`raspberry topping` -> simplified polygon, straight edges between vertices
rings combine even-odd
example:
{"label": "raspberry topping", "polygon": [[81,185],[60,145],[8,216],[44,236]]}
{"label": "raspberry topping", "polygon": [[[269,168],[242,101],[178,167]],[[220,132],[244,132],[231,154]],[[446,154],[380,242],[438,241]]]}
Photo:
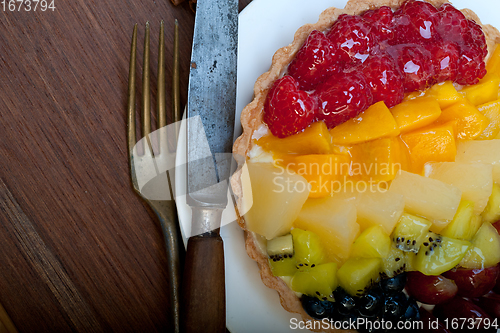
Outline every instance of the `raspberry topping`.
{"label": "raspberry topping", "polygon": [[299,83],[301,90],[310,90],[315,88],[317,84],[321,82],[325,78],[333,73],[338,73],[341,69],[340,65],[335,59],[335,48],[332,42],[321,32],[314,30],[310,34],[292,62],[290,64],[288,68],[288,74],[295,78]]}
{"label": "raspberry topping", "polygon": [[374,45],[374,39],[372,34],[370,25],[360,16],[355,16],[343,14],[339,16],[337,20],[333,25],[327,36],[338,49],[337,55],[339,60],[349,64],[362,62],[366,59]]}
{"label": "raspberry topping", "polygon": [[439,23],[437,29],[441,36],[445,39],[449,41],[455,42],[461,45],[464,43],[464,38],[468,32],[468,21],[463,14],[463,13],[448,3],[444,3],[439,9],[438,13]]}
{"label": "raspberry topping", "polygon": [[462,50],[459,62],[458,74],[456,80],[457,83],[464,85],[470,85],[478,83],[480,78],[483,78],[486,74],[485,64],[481,55],[481,50],[475,46],[469,46],[469,49]]}
{"label": "raspberry topping", "polygon": [[400,103],[406,93],[424,89],[433,84],[450,81],[463,85],[475,84],[486,75],[484,60],[488,52],[485,36],[480,25],[466,18],[464,14],[448,3],[436,8],[426,1],[407,0],[394,12],[386,6],[366,11],[361,15],[340,15],[328,32],[312,31],[288,68],[288,75],[277,81],[269,92],[264,108],[264,119],[275,136],[283,137],[299,132],[316,120],[324,120],[330,129],[357,115],[375,102],[383,101],[389,108]]}
{"label": "raspberry topping", "polygon": [[488,53],[486,41],[485,36],[482,30],[481,26],[480,26],[472,20],[468,20],[468,22],[469,34],[466,35],[465,42],[468,46],[474,45],[480,50],[483,57],[486,57]]}
{"label": "raspberry topping", "polygon": [[434,77],[434,82],[455,81],[458,73],[458,68],[460,56],[460,48],[457,43],[449,41],[444,41],[432,45],[430,49],[432,62],[434,67],[435,76]]}
{"label": "raspberry topping", "polygon": [[384,53],[370,55],[370,56],[361,67],[360,71],[364,73],[366,81],[373,95],[373,103],[384,101],[387,107],[391,107],[394,106],[402,101],[404,97],[404,89],[402,75],[393,58]]}
{"label": "raspberry topping", "polygon": [[339,75],[332,75],[316,92],[316,96],[318,100],[318,104],[319,108],[317,114],[318,119],[325,121],[326,125],[330,128],[334,127],[356,116],[366,109],[371,105],[373,100],[371,92],[363,76],[353,71]]}
{"label": "raspberry topping", "polygon": [[418,90],[422,90],[429,86],[432,80],[434,73],[434,68],[432,64],[430,52],[416,44],[408,44],[404,45],[400,45],[394,46],[388,50],[397,60],[399,67],[403,73],[403,80],[406,93]]}
{"label": "raspberry topping", "polygon": [[396,32],[398,43],[416,43],[421,44],[441,39],[437,31],[438,13],[437,9],[432,5],[426,2],[410,0],[403,3],[401,7],[395,12],[394,17],[396,25]]}
{"label": "raspberry topping", "polygon": [[394,38],[393,25],[393,13],[391,8],[387,6],[383,6],[373,10],[369,10],[363,13],[362,17],[366,22],[372,26],[372,33],[379,43],[382,42],[391,40]]}
{"label": "raspberry topping", "polygon": [[265,103],[265,107],[264,120],[268,125],[273,135],[280,138],[283,138],[301,131],[311,124],[314,118],[314,111],[317,107],[314,99],[304,91],[299,90],[299,85],[293,77],[286,75],[274,83],[268,94]]}

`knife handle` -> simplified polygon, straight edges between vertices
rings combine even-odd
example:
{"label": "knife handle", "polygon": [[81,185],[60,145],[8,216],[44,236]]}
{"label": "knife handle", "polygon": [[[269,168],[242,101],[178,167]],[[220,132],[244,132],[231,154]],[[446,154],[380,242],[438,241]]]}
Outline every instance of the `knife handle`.
{"label": "knife handle", "polygon": [[218,232],[212,232],[189,238],[187,248],[182,289],[181,324],[182,332],[191,333],[205,332],[210,333],[215,333],[226,332],[225,286],[224,259],[223,242]]}

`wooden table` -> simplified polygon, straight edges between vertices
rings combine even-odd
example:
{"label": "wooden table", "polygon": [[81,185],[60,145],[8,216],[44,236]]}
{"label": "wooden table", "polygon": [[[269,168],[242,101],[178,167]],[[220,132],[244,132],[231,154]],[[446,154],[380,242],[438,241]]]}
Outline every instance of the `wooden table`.
{"label": "wooden table", "polygon": [[[0,268],[0,302],[20,332],[154,332],[171,330],[165,248],[159,224],[153,212],[132,190],[129,175],[126,142],[126,102],[129,50],[133,24],[139,23],[139,46],[143,43],[144,22],[150,20],[152,32],[151,53],[154,80],[156,76],[157,37],[160,21],[165,20],[167,55],[166,76],[173,74],[171,62],[174,18],[180,21],[180,46],[181,103],[185,105],[186,99],[194,15],[187,2],[175,7],[167,0],[146,1],[82,0],[65,1],[54,0],[55,10],[33,10],[9,11],[7,0],[6,9],[0,0]],[[252,0],[240,0],[240,11]],[[142,63],[142,47],[138,54],[138,64]],[[168,80],[167,93],[172,88]],[[157,85],[153,84],[153,99]],[[167,106],[172,102],[167,95]]]}

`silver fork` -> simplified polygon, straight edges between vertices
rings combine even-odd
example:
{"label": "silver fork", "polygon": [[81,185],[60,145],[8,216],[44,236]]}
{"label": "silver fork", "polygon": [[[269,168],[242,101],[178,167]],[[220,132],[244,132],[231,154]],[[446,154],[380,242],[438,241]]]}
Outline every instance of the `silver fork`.
{"label": "silver fork", "polygon": [[[166,245],[168,261],[168,270],[171,287],[170,303],[172,307],[172,314],[175,332],[180,332],[180,315],[179,311],[180,297],[180,256],[178,230],[179,226],[177,218],[175,202],[173,198],[173,188],[168,171],[157,175],[159,181],[163,180],[166,185],[162,190],[171,192],[159,200],[153,199],[141,192],[140,179],[146,171],[151,173],[151,167],[144,167],[155,163],[154,170],[158,173],[158,166],[161,162],[165,165],[172,160],[171,150],[175,151],[175,147],[168,147],[164,132],[156,131],[157,137],[157,149],[153,149],[151,130],[150,70],[149,61],[150,27],[147,21],[145,33],[142,84],[142,113],[141,118],[143,139],[137,142],[136,137],[136,124],[135,84],[137,36],[137,23],[134,27],[132,39],[130,58],[128,96],[128,148],[131,178],[135,192],[145,200],[156,214],[160,222]],[[157,109],[158,129],[164,129],[167,125],[165,94],[165,63],[164,24],[162,20],[160,28],[158,60]],[[178,122],[180,118],[178,35],[178,23],[176,19],[174,31],[174,67],[172,87],[173,99],[173,120]],[[138,146],[142,147],[142,154],[138,153]],[[170,145],[173,140],[169,140]]]}

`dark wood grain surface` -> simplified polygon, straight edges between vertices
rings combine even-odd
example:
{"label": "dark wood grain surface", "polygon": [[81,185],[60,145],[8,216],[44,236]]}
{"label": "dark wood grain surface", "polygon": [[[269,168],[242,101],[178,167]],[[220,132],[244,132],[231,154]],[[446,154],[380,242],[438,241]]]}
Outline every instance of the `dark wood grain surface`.
{"label": "dark wood grain surface", "polygon": [[[139,46],[143,43],[144,23],[149,20],[152,28],[151,60],[157,57],[157,36],[160,20],[165,20],[167,57],[166,75],[171,76],[172,69],[171,57],[174,19],[178,18],[180,27],[180,53],[181,99],[183,106],[187,97],[188,72],[194,21],[194,15],[187,2],[175,7],[168,1],[54,0],[55,11],[16,11],[4,10],[0,3],[0,300],[19,332],[162,332],[171,330],[166,257],[160,226],[153,212],[132,190],[129,175],[126,146],[126,97],[130,40],[134,23],[139,23]],[[251,0],[240,0],[241,11]],[[142,62],[142,49],[138,54],[138,64]],[[168,80],[167,92],[172,88]],[[167,106],[172,102],[167,95]],[[152,85],[154,99],[156,86]]]}

